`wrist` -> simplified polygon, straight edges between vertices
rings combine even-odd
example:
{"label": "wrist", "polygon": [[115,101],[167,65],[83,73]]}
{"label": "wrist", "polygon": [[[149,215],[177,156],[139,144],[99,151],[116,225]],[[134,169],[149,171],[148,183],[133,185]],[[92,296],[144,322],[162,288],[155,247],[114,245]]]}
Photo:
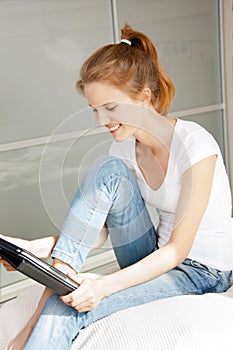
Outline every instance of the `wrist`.
{"label": "wrist", "polygon": [[98,279],[101,284],[102,293],[103,297],[107,297],[115,293],[116,291],[113,286],[111,282],[110,281],[110,275],[104,275],[106,276],[102,276],[99,278]]}

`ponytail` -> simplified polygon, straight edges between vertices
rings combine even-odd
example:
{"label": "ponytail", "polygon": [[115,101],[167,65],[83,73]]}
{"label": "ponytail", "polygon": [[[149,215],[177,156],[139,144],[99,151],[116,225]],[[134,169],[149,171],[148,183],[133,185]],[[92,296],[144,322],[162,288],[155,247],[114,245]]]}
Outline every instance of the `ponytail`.
{"label": "ponytail", "polygon": [[159,62],[157,52],[155,47],[151,40],[144,34],[133,29],[126,23],[121,31],[121,38],[130,42],[130,46],[124,41],[117,44],[110,44],[100,48],[91,55],[84,63],[80,72],[80,78],[77,84],[77,88],[80,93],[85,94],[85,85],[92,82],[105,82],[119,88],[133,98],[137,98],[140,93],[146,87],[150,88],[152,94],[151,103],[159,114],[167,115],[175,93],[175,89],[174,85],[162,68]]}
{"label": "ponytail", "polygon": [[[153,60],[157,68],[158,72],[158,89],[157,91],[152,91],[152,93],[155,92],[155,98],[156,109],[160,114],[167,115],[168,112],[173,99],[175,95],[175,87],[172,81],[165,72],[159,63],[157,51],[153,43],[144,33],[137,31],[133,29],[126,23],[121,30],[121,38],[124,39],[130,40],[131,46],[143,51]],[[158,91],[157,95],[156,93]]]}

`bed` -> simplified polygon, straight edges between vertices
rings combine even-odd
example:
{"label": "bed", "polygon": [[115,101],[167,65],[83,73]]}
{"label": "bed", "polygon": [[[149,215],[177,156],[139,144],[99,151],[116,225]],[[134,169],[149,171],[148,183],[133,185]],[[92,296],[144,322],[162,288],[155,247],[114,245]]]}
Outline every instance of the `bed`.
{"label": "bed", "polygon": [[[226,293],[214,294],[180,296],[161,300],[124,310],[98,321],[87,328],[81,331],[79,336],[73,344],[71,350],[135,350],[139,349],[152,350],[233,350],[233,285]],[[9,341],[17,334],[27,321],[34,309],[38,299],[43,291],[43,287],[36,284],[21,293],[17,298],[2,305],[0,309],[0,349],[3,350]]]}
{"label": "bed", "polygon": [[[96,322],[85,329],[81,330],[80,334],[73,344],[70,350],[135,350],[139,349],[150,350],[233,350],[233,285],[224,293],[213,293],[201,295],[190,295],[174,297],[156,301],[143,305],[118,312],[110,316]],[[17,298],[1,305],[0,308],[0,350],[3,350],[10,340],[23,328],[33,311],[42,292],[44,287],[34,282],[32,286],[22,291]]]}

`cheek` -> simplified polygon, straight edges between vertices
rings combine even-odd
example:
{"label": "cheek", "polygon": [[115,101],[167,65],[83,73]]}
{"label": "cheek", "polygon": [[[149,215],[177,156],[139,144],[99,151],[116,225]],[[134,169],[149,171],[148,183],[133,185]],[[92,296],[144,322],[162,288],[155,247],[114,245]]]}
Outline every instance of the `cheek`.
{"label": "cheek", "polygon": [[122,124],[124,124],[128,126],[129,127],[135,128],[140,127],[143,121],[143,116],[145,112],[145,110],[141,105],[134,103],[119,103],[115,111],[111,113],[111,117],[115,120]]}
{"label": "cheek", "polygon": [[121,127],[120,132],[122,136],[122,137],[127,138],[130,136],[135,134],[136,128],[133,127],[126,124],[122,124]]}
{"label": "cheek", "polygon": [[125,127],[128,133],[131,134],[135,133],[136,129],[137,129],[134,125],[130,124],[129,126],[129,124],[125,124]]}

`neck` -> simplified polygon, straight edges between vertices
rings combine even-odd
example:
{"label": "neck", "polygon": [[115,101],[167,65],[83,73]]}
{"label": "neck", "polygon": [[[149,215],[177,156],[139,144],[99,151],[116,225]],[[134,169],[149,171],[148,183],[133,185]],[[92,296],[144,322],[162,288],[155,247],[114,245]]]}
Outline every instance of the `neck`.
{"label": "neck", "polygon": [[147,118],[144,122],[144,127],[136,130],[134,136],[137,141],[152,152],[153,154],[157,154],[164,151],[164,149],[169,150],[170,148],[174,132],[174,128],[176,123],[176,119],[169,119],[162,116],[157,113],[151,117]]}

